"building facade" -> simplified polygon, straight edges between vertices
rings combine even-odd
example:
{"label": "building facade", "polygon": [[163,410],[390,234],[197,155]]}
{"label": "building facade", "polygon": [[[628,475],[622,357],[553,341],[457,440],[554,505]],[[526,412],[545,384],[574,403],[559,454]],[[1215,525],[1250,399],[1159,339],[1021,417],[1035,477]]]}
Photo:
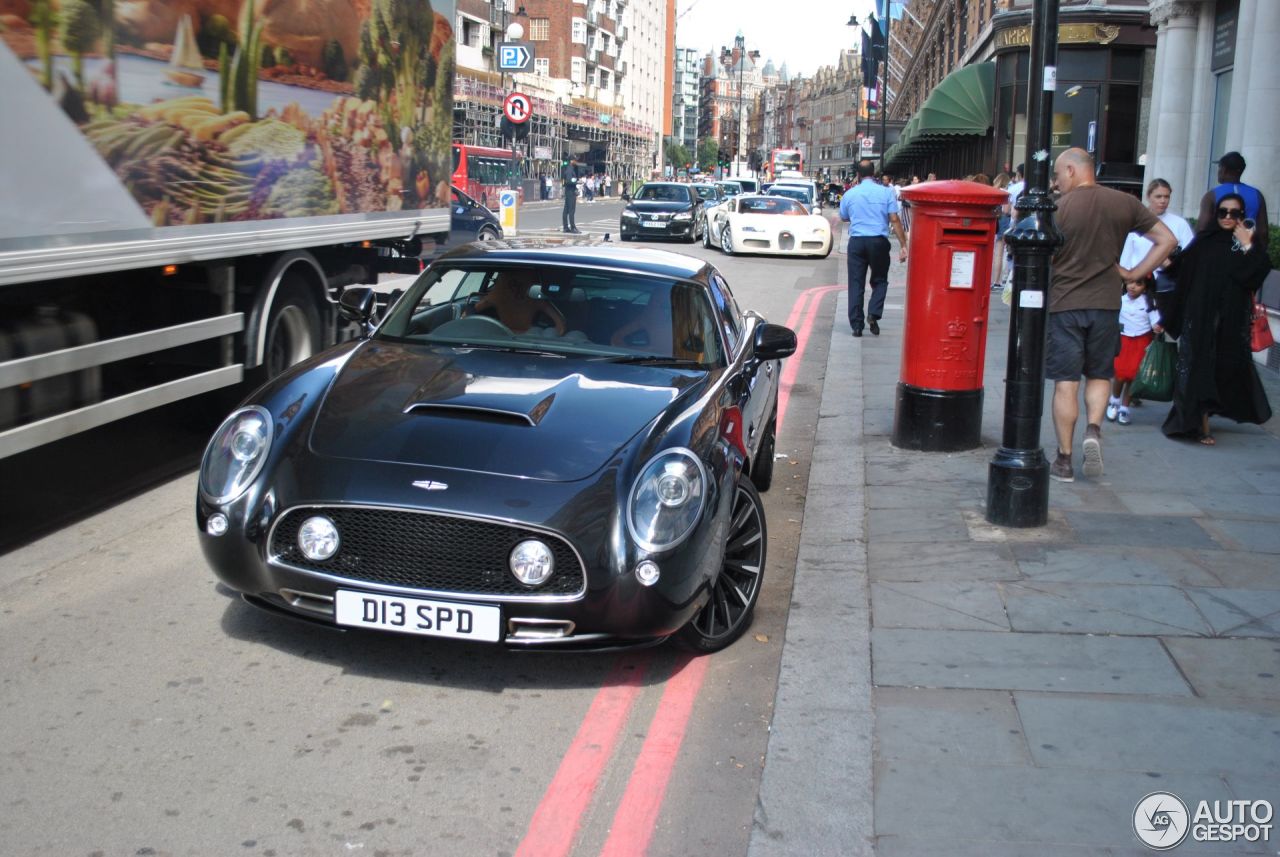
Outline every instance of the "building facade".
{"label": "building facade", "polygon": [[1164,178],[1173,185],[1171,208],[1191,217],[1197,214],[1199,197],[1216,182],[1217,159],[1230,150],[1242,153],[1248,165],[1243,180],[1261,189],[1275,212],[1280,190],[1280,80],[1266,70],[1265,53],[1280,43],[1280,3],[1273,0],[1156,0],[1151,5],[1150,22],[1156,29],[1151,120],[1145,140],[1145,179]]}
{"label": "building facade", "polygon": [[[631,74],[631,64],[639,49],[627,44],[633,31],[642,41],[653,27],[665,28],[665,10],[672,0],[525,0],[517,6],[509,0],[458,0],[455,24],[457,47],[454,141],[497,148],[511,145],[500,133],[501,102],[510,91],[522,91],[534,101],[528,138],[516,145],[523,154],[525,180],[557,175],[562,160],[573,153],[595,171],[622,179],[647,178],[657,158],[659,132],[664,118],[661,96],[665,78],[660,37],[649,49],[660,53]],[[496,66],[497,47],[512,22],[520,24],[534,53],[533,68],[526,73],[502,74]]]}
{"label": "building facade", "polygon": [[[734,160],[744,165],[748,163],[747,109],[767,86],[775,86],[779,79],[770,62],[760,66],[758,53],[735,43],[734,47],[723,47],[719,55],[709,54],[704,56],[701,63],[698,126],[698,139],[717,139],[722,153],[729,153]],[[765,68],[771,69],[771,76],[765,77]]]}
{"label": "building facade", "polygon": [[691,155],[695,155],[698,139],[700,62],[696,48],[678,48],[675,52],[673,93],[673,125],[672,136],[675,141],[683,145]]}
{"label": "building facade", "polygon": [[[979,172],[993,175],[1025,161],[1032,0],[910,0],[890,26],[888,116],[907,122],[903,143],[889,152],[891,169],[956,177]],[[1149,26],[1147,0],[1060,0],[1056,92],[1053,105],[1051,157],[1073,145],[1090,151],[1098,161],[1100,180],[1135,192],[1141,187],[1146,136],[1151,119],[1151,99],[1155,78],[1155,33]]]}

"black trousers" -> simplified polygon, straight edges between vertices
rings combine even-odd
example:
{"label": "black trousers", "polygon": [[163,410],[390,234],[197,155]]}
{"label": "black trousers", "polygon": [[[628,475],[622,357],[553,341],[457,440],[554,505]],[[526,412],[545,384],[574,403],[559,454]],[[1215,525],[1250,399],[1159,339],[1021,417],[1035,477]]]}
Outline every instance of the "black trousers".
{"label": "black trousers", "polygon": [[576,229],[576,210],[577,192],[570,185],[565,188],[564,200],[562,212],[562,225],[565,230],[569,230]]}
{"label": "black trousers", "polygon": [[[882,317],[888,285],[888,273],[890,262],[890,240],[883,236],[868,237],[849,237],[847,252],[848,288],[848,318],[851,328],[856,331],[862,331],[867,317],[875,321]],[[864,316],[864,302],[868,267],[870,269],[871,295]]]}

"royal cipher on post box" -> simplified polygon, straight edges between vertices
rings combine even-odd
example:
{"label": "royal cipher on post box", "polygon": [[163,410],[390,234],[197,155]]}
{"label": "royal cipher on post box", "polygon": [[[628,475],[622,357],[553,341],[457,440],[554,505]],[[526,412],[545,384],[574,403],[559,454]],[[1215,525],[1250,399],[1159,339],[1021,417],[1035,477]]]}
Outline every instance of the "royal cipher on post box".
{"label": "royal cipher on post box", "polygon": [[897,391],[892,443],[901,448],[932,451],[957,451],[980,446],[984,363],[993,255],[1000,207],[1009,201],[1004,190],[966,181],[937,181],[904,188],[902,198],[910,207],[910,232],[902,362]]}

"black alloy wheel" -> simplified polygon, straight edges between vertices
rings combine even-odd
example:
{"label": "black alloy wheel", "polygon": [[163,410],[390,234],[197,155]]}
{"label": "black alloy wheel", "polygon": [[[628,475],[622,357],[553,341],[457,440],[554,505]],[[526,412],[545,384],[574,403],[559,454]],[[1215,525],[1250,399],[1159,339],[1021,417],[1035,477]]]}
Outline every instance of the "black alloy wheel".
{"label": "black alloy wheel", "polygon": [[767,532],[763,505],[758,492],[749,479],[740,476],[735,489],[721,570],[702,609],[673,639],[679,647],[692,652],[704,654],[716,652],[728,646],[740,637],[749,626],[762,585],[767,553]]}

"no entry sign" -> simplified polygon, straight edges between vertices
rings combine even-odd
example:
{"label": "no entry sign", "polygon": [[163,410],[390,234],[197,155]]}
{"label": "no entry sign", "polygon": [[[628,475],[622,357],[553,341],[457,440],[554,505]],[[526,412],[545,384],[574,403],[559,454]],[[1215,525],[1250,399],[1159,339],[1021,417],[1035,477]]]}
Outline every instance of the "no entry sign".
{"label": "no entry sign", "polygon": [[522,93],[514,92],[504,98],[503,109],[504,116],[512,123],[521,124],[527,122],[532,113],[532,102],[530,97]]}

